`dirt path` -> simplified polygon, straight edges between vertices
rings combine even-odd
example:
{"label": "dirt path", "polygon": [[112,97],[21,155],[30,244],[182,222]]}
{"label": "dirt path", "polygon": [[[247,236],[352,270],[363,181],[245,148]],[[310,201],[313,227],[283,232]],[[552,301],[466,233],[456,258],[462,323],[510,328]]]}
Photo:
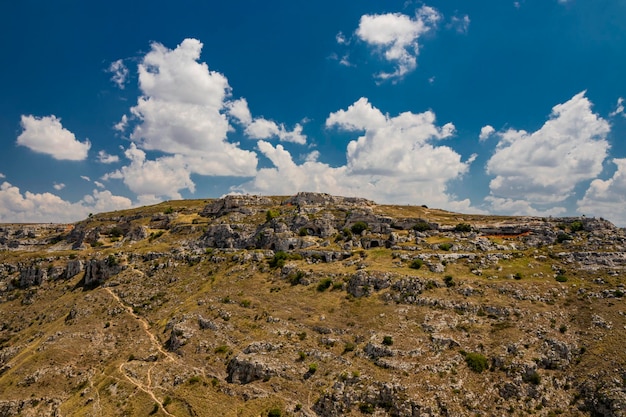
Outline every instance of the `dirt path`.
{"label": "dirt path", "polygon": [[[148,337],[152,345],[162,354],[166,361],[169,361],[178,363],[180,361],[176,357],[162,347],[160,342],[156,336],[150,331],[150,325],[146,320],[134,313],[131,307],[126,305],[115,292],[113,292],[109,287],[104,289],[114,298],[117,303],[127,311],[127,313],[139,322],[144,332]],[[147,385],[141,383],[130,376],[124,367],[125,362],[121,362],[118,368],[119,372],[133,385],[151,397],[159,407],[167,416],[176,417],[176,416],[168,412],[163,405],[162,401],[159,400],[153,391],[151,385],[152,385],[151,374],[152,370],[156,364],[150,367],[147,374]]]}

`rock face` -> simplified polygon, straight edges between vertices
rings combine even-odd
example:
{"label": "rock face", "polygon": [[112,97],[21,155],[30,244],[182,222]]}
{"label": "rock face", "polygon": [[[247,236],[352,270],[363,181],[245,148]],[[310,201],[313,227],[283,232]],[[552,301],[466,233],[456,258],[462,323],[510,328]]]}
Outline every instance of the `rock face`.
{"label": "rock face", "polygon": [[263,380],[269,380],[271,377],[276,375],[276,371],[267,363],[265,361],[258,357],[247,355],[240,355],[231,359],[229,362],[226,370],[228,375],[226,380],[231,383],[242,384],[247,384],[254,381]]}
{"label": "rock face", "polygon": [[106,259],[101,260],[99,259],[93,259],[86,263],[85,269],[84,284],[85,287],[93,287],[104,283],[109,278],[119,273],[123,268],[115,256],[111,256]]}

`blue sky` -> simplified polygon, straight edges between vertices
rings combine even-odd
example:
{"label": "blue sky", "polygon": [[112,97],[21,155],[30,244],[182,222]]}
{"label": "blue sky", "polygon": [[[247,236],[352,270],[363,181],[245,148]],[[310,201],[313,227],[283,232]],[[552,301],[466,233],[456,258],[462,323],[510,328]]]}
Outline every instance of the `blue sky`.
{"label": "blue sky", "polygon": [[336,1],[262,3],[254,1],[48,2],[27,0],[0,4],[0,47],[4,56],[0,72],[0,222],[76,221],[92,213],[181,198],[214,198],[229,193],[284,195],[306,190],[365,197],[380,203],[419,204],[464,212],[528,215],[582,215],[603,217],[626,226],[626,120],[623,99],[626,95],[626,3],[619,1],[547,0],[493,1]]}

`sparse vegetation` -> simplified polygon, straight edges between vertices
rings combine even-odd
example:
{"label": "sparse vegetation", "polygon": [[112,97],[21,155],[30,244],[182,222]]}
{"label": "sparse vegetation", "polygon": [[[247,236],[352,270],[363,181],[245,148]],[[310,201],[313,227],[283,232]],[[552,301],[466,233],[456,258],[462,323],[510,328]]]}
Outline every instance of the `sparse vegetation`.
{"label": "sparse vegetation", "polygon": [[454,229],[457,232],[471,232],[472,230],[472,228],[470,224],[466,223],[460,223],[456,225]]}
{"label": "sparse vegetation", "polygon": [[417,231],[418,232],[423,232],[427,231],[432,230],[432,226],[428,223],[423,221],[420,221],[413,226],[413,230]]}
{"label": "sparse vegetation", "polygon": [[386,346],[390,346],[394,344],[392,336],[387,335],[383,337],[382,344]]}
{"label": "sparse vegetation", "polygon": [[317,290],[318,292],[322,292],[326,290],[331,287],[333,282],[331,278],[324,278],[319,282],[317,286]]}
{"label": "sparse vegetation", "polygon": [[555,281],[563,283],[568,281],[568,278],[564,275],[560,274],[555,277]]}
{"label": "sparse vegetation", "polygon": [[473,352],[462,352],[461,353],[464,357],[465,361],[467,365],[471,370],[475,372],[480,373],[488,369],[488,362],[487,358],[483,355],[479,353]]}
{"label": "sparse vegetation", "polygon": [[410,264],[409,267],[413,269],[419,269],[423,266],[423,262],[421,259],[417,258],[410,262]]}
{"label": "sparse vegetation", "polygon": [[362,221],[358,221],[352,225],[350,229],[350,231],[354,234],[359,235],[364,231],[368,229],[368,224]]}
{"label": "sparse vegetation", "polygon": [[447,242],[439,244],[439,249],[440,249],[444,251],[448,251],[452,248],[452,244]]}

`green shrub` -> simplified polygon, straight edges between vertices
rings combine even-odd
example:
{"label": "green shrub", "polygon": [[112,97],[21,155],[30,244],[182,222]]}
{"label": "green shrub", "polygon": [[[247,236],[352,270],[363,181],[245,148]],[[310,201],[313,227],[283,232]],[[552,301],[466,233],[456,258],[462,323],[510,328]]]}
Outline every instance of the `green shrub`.
{"label": "green shrub", "polygon": [[268,261],[268,263],[271,268],[281,268],[284,266],[288,256],[284,251],[278,251],[274,254],[273,258]]}
{"label": "green shrub", "polygon": [[410,268],[415,269],[419,269],[423,266],[423,262],[421,259],[417,258],[418,259],[414,259],[409,266]]}
{"label": "green shrub", "polygon": [[452,276],[450,275],[446,275],[444,278],[444,282],[447,288],[448,287],[452,287],[456,284],[455,283]]}
{"label": "green shrub", "polygon": [[162,407],[167,407],[168,405],[172,403],[172,398],[170,396],[166,396],[163,401],[162,405],[164,406]]}
{"label": "green shrub", "polygon": [[309,235],[309,232],[307,228],[305,227],[303,227],[299,229],[299,236],[304,237]]}
{"label": "green shrub", "polygon": [[323,278],[319,283],[317,287],[317,291],[322,292],[326,290],[331,287],[332,283],[332,279],[330,278]]}
{"label": "green shrub", "polygon": [[519,280],[523,279],[522,278],[522,274],[519,272],[518,272],[514,275],[514,279]]}
{"label": "green shrub", "polygon": [[373,404],[367,403],[361,403],[359,406],[359,410],[364,414],[373,414],[375,410],[375,408]]}
{"label": "green shrub", "polygon": [[311,363],[309,366],[308,370],[309,374],[313,374],[317,371],[318,367],[319,366],[315,363]]}
{"label": "green shrub", "polygon": [[383,345],[390,346],[394,344],[392,336],[388,336],[388,335],[383,337],[383,342],[382,340]]}
{"label": "green shrub", "polygon": [[343,353],[346,353],[354,351],[356,348],[356,344],[352,342],[346,342],[344,346],[344,350]]}
{"label": "green shrub", "polygon": [[368,229],[368,224],[362,221],[358,221],[352,225],[350,229],[353,234],[359,235],[364,231]]}
{"label": "green shrub", "polygon": [[189,384],[195,384],[201,382],[201,377],[196,375],[197,376],[193,376],[188,380]]}
{"label": "green shrub", "polygon": [[464,223],[460,223],[456,225],[454,229],[457,232],[471,232],[472,230],[472,228],[470,224]]}
{"label": "green shrub", "polygon": [[488,369],[488,361],[486,357],[479,353],[475,353],[471,352],[469,353],[465,353],[465,361],[468,366],[471,370],[475,372],[480,373],[487,369]]}
{"label": "green shrub", "polygon": [[555,277],[555,281],[563,283],[568,281],[568,278],[565,276],[561,274],[560,274]]}
{"label": "green shrub", "polygon": [[584,230],[584,227],[582,222],[580,221],[575,221],[570,224],[570,229],[573,233]]}
{"label": "green shrub", "polygon": [[423,232],[427,231],[432,230],[432,226],[428,223],[424,221],[420,221],[413,226],[413,230],[417,231],[418,232]]}
{"label": "green shrub", "polygon": [[281,417],[282,415],[282,414],[281,410],[277,408],[272,408],[274,409],[269,410],[268,415],[268,417]]}
{"label": "green shrub", "polygon": [[565,233],[559,233],[557,236],[557,243],[562,243],[566,241],[572,240],[572,237],[569,235]]}
{"label": "green shrub", "polygon": [[164,210],[164,214],[171,214],[175,211],[174,210],[171,206],[169,207],[168,208]]}
{"label": "green shrub", "polygon": [[280,215],[280,213],[278,210],[274,209],[269,209],[266,213],[266,222],[269,222]]}
{"label": "green shrub", "polygon": [[439,249],[440,249],[444,251],[448,251],[452,248],[452,244],[450,243],[443,243],[439,245]]}
{"label": "green shrub", "polygon": [[123,232],[120,228],[116,226],[109,231],[109,236],[117,238],[123,236]]}
{"label": "green shrub", "polygon": [[220,345],[214,349],[214,353],[218,354],[227,353],[231,350],[230,349],[227,345]]}
{"label": "green shrub", "polygon": [[567,329],[567,326],[565,325],[561,325],[559,328],[560,333],[566,333]]}

